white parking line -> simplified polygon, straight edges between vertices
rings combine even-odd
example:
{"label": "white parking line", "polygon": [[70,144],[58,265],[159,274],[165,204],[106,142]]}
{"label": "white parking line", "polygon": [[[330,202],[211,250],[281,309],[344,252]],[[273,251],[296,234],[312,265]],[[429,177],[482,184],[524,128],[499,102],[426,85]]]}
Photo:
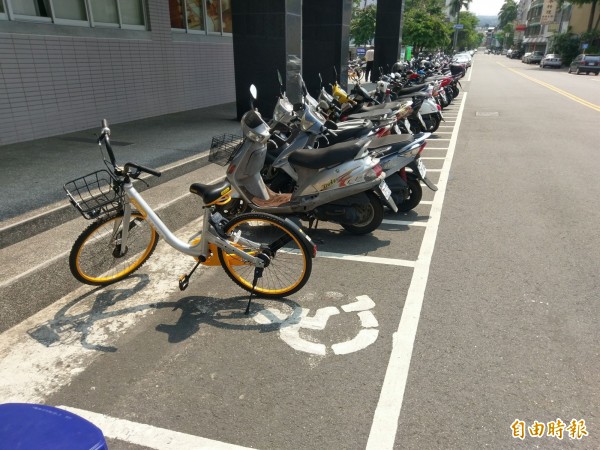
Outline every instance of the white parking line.
{"label": "white parking line", "polygon": [[338,253],[318,251],[317,256],[321,258],[329,258],[343,260],[363,262],[381,264],[397,266],[410,267],[415,267],[415,261],[404,260],[400,259],[390,258],[374,257],[362,255],[353,255]]}
{"label": "white parking line", "polygon": [[59,408],[69,411],[88,420],[100,428],[105,438],[116,439],[149,448],[160,450],[178,450],[182,449],[213,450],[239,450],[248,448],[182,433],[171,430],[111,417],[105,415],[66,406],[59,406]]}
{"label": "white parking line", "polygon": [[398,421],[401,411],[411,358],[429,273],[430,266],[438,230],[448,178],[456,145],[460,123],[467,96],[465,92],[461,104],[457,125],[450,143],[447,158],[444,164],[438,183],[438,189],[430,211],[428,224],[410,284],[397,331],[393,336],[392,349],[378,403],[375,411],[366,450],[382,450],[393,449],[398,429]]}
{"label": "white parking line", "polygon": [[[419,221],[406,221],[398,220],[384,219],[382,223],[391,225],[410,226],[426,227],[427,226],[427,222]],[[420,204],[427,204],[428,202],[424,201],[421,201]],[[429,202],[429,203],[430,204],[433,202]]]}

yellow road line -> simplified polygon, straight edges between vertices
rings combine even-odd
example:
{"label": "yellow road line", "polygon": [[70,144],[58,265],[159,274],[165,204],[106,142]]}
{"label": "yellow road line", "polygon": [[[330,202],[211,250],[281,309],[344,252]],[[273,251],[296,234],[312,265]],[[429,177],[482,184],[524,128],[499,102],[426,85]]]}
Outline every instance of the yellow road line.
{"label": "yellow road line", "polygon": [[498,64],[514,73],[549,89],[572,100],[581,104],[587,107],[596,111],[600,112],[600,106],[587,101],[576,96],[570,93],[556,87],[550,84],[539,80],[530,76],[526,75],[515,69],[509,67],[501,63],[496,63]]}

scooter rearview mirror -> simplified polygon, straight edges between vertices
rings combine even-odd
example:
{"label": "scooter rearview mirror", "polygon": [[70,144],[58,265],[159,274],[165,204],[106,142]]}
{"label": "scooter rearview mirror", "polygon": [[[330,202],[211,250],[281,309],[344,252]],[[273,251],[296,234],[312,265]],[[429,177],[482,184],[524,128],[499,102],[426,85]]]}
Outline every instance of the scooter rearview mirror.
{"label": "scooter rearview mirror", "polygon": [[277,74],[278,80],[280,87],[280,94],[282,98],[284,95],[284,90],[282,77],[280,72],[278,68],[277,70]]}
{"label": "scooter rearview mirror", "polygon": [[257,89],[255,85],[253,83],[250,87],[250,91],[252,98],[250,102],[250,106],[253,111],[255,109],[254,104],[254,100],[258,99],[257,98]]}

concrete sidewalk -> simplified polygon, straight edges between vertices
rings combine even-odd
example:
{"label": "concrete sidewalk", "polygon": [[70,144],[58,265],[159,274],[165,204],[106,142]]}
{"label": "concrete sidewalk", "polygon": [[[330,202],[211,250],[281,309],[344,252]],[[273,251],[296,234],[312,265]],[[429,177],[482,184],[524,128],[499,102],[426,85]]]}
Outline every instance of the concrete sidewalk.
{"label": "concrete sidewalk", "polygon": [[[0,198],[0,249],[35,234],[49,229],[77,216],[78,212],[69,204],[63,189],[63,183],[105,167],[96,138],[100,130],[101,117],[98,117],[98,128],[21,143],[0,146],[0,166],[2,171],[0,186],[3,194]],[[224,133],[241,134],[240,124],[236,119],[235,103],[216,106],[117,124],[111,124],[110,117],[106,117],[111,129],[111,141],[119,164],[131,161],[149,167],[163,170],[163,176],[149,180],[154,186],[206,165],[212,137]]]}

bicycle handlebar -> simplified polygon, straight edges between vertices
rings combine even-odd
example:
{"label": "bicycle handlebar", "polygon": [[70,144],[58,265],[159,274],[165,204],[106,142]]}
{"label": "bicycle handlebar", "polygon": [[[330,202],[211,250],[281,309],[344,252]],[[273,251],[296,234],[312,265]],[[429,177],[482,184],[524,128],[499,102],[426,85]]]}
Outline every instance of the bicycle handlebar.
{"label": "bicycle handlebar", "polygon": [[128,172],[129,167],[130,168],[134,168],[142,172],[143,172],[159,177],[161,176],[161,172],[133,163],[129,162],[125,164],[124,169],[127,174]]}
{"label": "bicycle handlebar", "polygon": [[[110,159],[110,161],[114,168],[116,173],[120,172],[116,163],[116,159],[110,143],[110,130],[108,127],[107,120],[103,119],[101,123],[102,129],[99,137],[97,141],[100,146],[104,142],[107,151]],[[133,163],[129,162],[124,165],[124,175],[129,175],[129,168],[134,168],[141,172],[143,172],[159,177],[161,176],[161,172]]]}

